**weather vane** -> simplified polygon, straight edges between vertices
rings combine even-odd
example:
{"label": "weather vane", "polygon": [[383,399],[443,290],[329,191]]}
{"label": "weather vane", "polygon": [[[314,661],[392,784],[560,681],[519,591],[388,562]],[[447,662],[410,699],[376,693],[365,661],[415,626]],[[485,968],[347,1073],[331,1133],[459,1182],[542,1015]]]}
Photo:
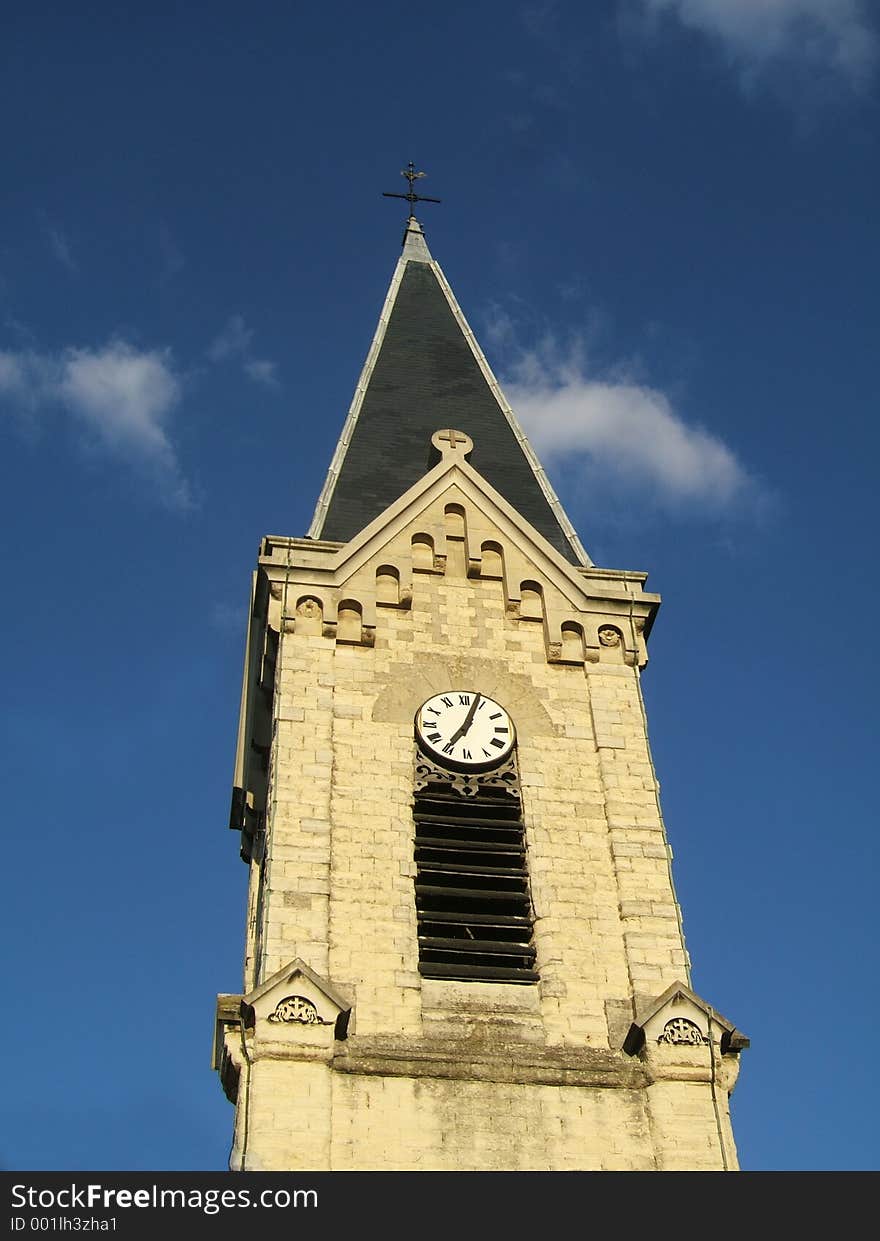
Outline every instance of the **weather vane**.
{"label": "weather vane", "polygon": [[439,203],[443,200],[435,198],[419,195],[414,192],[414,185],[415,181],[426,176],[424,171],[416,171],[413,161],[409,161],[407,169],[401,171],[401,175],[407,179],[409,184],[409,190],[407,194],[397,194],[389,192],[383,192],[383,196],[405,199],[410,203],[410,219],[414,218],[414,209],[415,203],[420,201],[425,202]]}

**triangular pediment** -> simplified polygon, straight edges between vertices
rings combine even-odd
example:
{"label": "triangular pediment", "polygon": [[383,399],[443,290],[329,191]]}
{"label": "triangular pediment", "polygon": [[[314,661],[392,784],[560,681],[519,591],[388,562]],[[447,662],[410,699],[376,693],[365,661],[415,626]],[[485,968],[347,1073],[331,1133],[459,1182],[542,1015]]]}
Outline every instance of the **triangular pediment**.
{"label": "triangular pediment", "polygon": [[[441,460],[332,556],[322,556],[324,570],[334,587],[340,587],[407,529],[418,526],[420,518],[439,505],[458,502],[478,508],[486,522],[501,538],[516,545],[543,578],[554,585],[576,608],[582,606],[592,596],[580,569],[570,561],[470,464],[468,457],[473,447],[470,437],[455,431],[459,443],[443,444]],[[441,429],[434,432],[434,441],[451,432]]]}
{"label": "triangular pediment", "polygon": [[292,1026],[334,1026],[338,1037],[342,1037],[352,1004],[326,980],[312,970],[298,957],[276,972],[261,985],[242,997],[241,1008],[246,1025],[275,1027],[277,1031]]}
{"label": "triangular pediment", "polygon": [[682,982],[676,982],[654,1000],[644,1002],[637,1007],[636,1018],[630,1029],[624,1044],[624,1050],[633,1054],[646,1044],[673,1046],[699,1046],[710,1042],[720,1044],[722,1052],[728,1051],[737,1052],[749,1046],[749,1040],[726,1018]]}
{"label": "triangular pediment", "polygon": [[[474,441],[458,429],[435,430],[430,440],[441,459],[346,543],[266,537],[259,562],[285,620],[293,620],[299,631],[372,646],[379,606],[410,607],[417,575],[435,573],[454,579],[498,580],[507,612],[518,622],[542,624],[548,660],[565,664],[617,660],[643,665],[647,659],[646,641],[660,598],[643,590],[647,574],[573,564],[470,463]],[[382,574],[394,580],[393,597],[379,591]]]}

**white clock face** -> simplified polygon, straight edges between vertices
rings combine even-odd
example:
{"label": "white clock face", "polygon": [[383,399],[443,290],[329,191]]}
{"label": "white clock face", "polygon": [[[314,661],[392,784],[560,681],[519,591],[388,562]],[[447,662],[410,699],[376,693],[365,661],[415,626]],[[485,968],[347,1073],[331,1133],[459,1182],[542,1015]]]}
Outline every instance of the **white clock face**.
{"label": "white clock face", "polygon": [[509,715],[497,702],[474,691],[449,690],[430,699],[419,708],[415,719],[416,736],[424,752],[446,765],[473,768],[495,765],[510,755],[515,741],[515,730]]}

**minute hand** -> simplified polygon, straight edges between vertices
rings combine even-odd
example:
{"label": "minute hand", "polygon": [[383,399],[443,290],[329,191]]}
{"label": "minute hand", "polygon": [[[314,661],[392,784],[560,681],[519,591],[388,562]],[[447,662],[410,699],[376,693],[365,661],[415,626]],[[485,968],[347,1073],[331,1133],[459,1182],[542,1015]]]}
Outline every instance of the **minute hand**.
{"label": "minute hand", "polygon": [[450,738],[448,744],[453,744],[466,734],[473,720],[475,713],[478,708],[481,698],[480,694],[478,693],[470,707],[468,712],[462,724]]}

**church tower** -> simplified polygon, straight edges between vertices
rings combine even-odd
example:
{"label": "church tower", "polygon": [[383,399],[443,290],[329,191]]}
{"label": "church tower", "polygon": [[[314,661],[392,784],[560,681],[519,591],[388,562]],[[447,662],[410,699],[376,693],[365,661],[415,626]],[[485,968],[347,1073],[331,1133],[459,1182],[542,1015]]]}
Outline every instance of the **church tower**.
{"label": "church tower", "polygon": [[747,1039],[707,1001],[693,993],[639,683],[659,597],[645,590],[646,573],[596,567],[586,554],[411,214],[380,320],[307,537],[264,537],[253,582],[231,815],[250,874],[243,994],[218,996],[213,1062],[235,1111],[233,1170],[736,1170],[728,1101]]}

